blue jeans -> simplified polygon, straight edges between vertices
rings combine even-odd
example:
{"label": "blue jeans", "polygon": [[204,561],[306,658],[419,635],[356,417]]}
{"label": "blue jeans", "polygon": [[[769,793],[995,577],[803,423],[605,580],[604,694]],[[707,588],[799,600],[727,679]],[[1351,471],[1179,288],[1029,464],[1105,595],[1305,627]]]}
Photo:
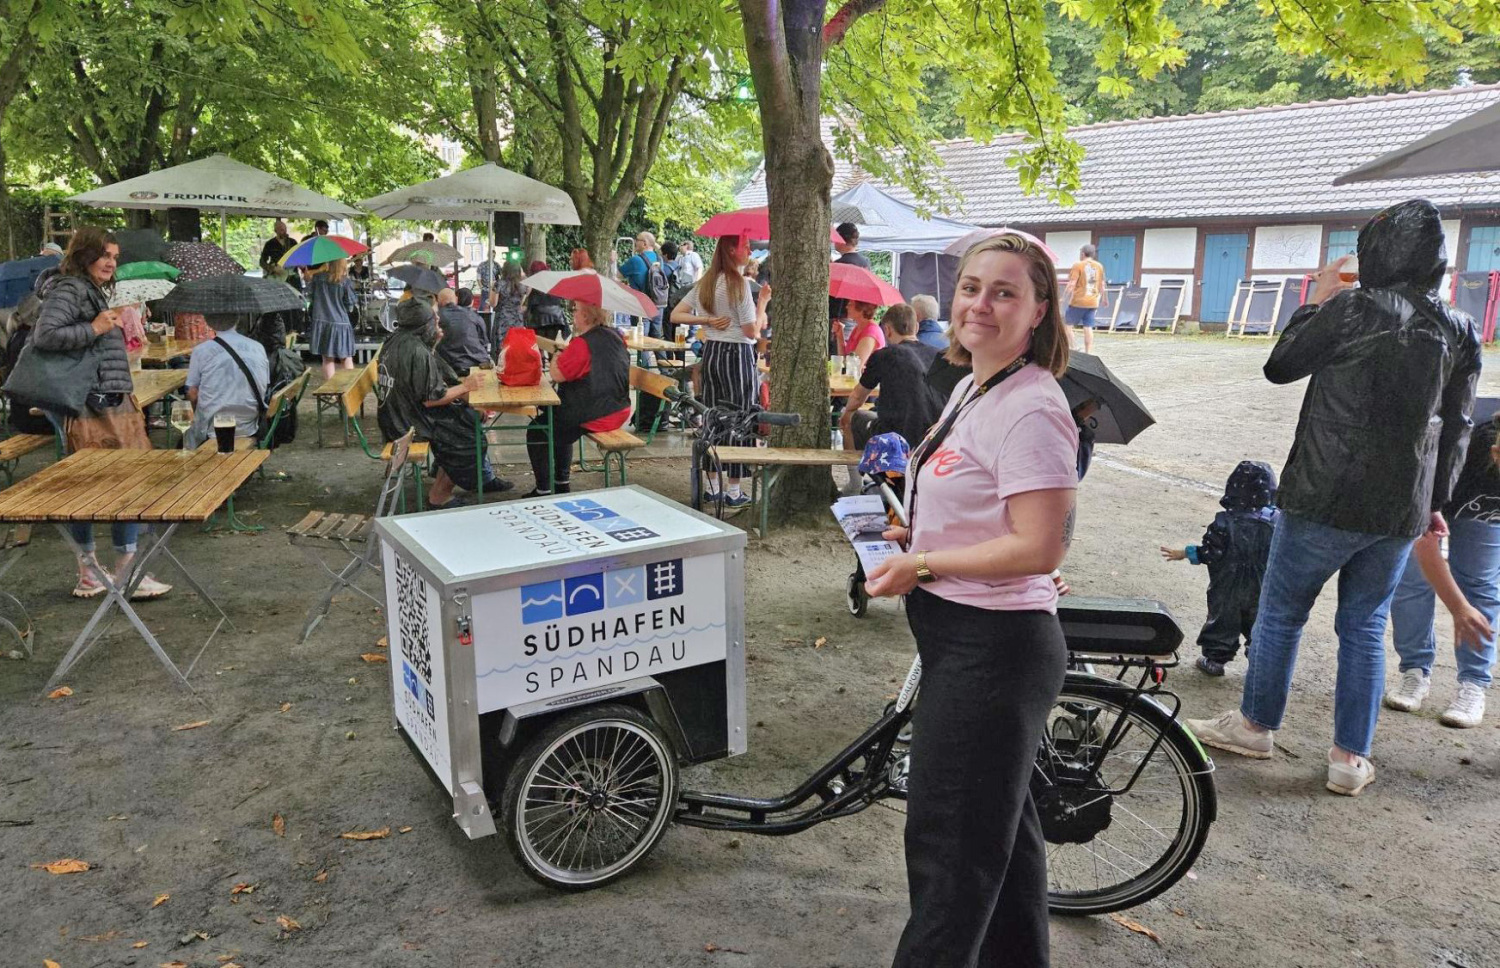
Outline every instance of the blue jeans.
{"label": "blue jeans", "polygon": [[[1500,525],[1469,518],[1450,520],[1448,563],[1454,578],[1466,600],[1484,614],[1493,629],[1500,614],[1500,595],[1496,592],[1500,578]],[[1436,652],[1434,628],[1435,594],[1413,557],[1407,564],[1392,601],[1391,612],[1395,648],[1400,658],[1400,671],[1419,669],[1430,675]],[[1454,643],[1458,680],[1488,688],[1492,680],[1491,672],[1496,656],[1496,639],[1493,634],[1478,650]]]}
{"label": "blue jeans", "polygon": [[[124,554],[134,553],[137,549],[138,537],[145,525],[132,522],[111,524],[112,543],[117,553]],[[79,522],[68,525],[70,532],[75,542],[87,553],[93,553],[95,546],[92,523]],[[60,414],[47,410],[43,410],[60,438],[65,438],[64,417]]]}
{"label": "blue jeans", "polygon": [[1341,749],[1363,756],[1369,755],[1384,685],[1384,635],[1392,596],[1409,555],[1412,539],[1340,530],[1282,512],[1273,538],[1250,646],[1241,709],[1246,718],[1265,729],[1281,728],[1303,627],[1321,590],[1336,571],[1339,575],[1335,629],[1339,639],[1334,700],[1334,741]]}

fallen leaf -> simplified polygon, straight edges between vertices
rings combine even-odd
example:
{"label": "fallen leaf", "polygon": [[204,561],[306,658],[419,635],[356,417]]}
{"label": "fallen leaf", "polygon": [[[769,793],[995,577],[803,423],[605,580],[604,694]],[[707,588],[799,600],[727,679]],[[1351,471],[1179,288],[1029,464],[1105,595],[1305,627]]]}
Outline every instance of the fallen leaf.
{"label": "fallen leaf", "polygon": [[75,859],[61,859],[56,861],[44,864],[33,864],[31,869],[43,870],[56,875],[84,872],[91,869],[90,863]]}
{"label": "fallen leaf", "polygon": [[279,707],[279,711],[283,713],[288,711],[292,708],[292,704],[289,702],[282,702]]}
{"label": "fallen leaf", "polygon": [[231,962],[222,962],[222,968],[244,968],[239,963],[230,961]]}
{"label": "fallen leaf", "polygon": [[322,883],[326,882],[328,876],[328,872],[326,869],[322,869],[313,878],[314,882],[318,883]]}
{"label": "fallen leaf", "polygon": [[412,826],[404,826],[399,828],[398,832],[402,834],[411,832],[415,828]]}
{"label": "fallen leaf", "polygon": [[125,821],[129,819],[128,815],[120,814],[112,815],[106,818],[106,821]]}
{"label": "fallen leaf", "polygon": [[94,942],[104,942],[112,940],[120,935],[120,931],[116,930],[112,930],[103,934],[87,936],[80,936],[80,940]]}
{"label": "fallen leaf", "polygon": [[421,946],[413,942],[407,941],[409,942],[403,942],[402,946],[403,950],[411,950],[409,951],[421,950]]}
{"label": "fallen leaf", "polygon": [[62,686],[48,693],[47,698],[53,700],[65,698],[73,695],[73,690],[67,686]]}
{"label": "fallen leaf", "polygon": [[196,729],[209,724],[213,720],[202,720],[176,726],[172,728],[172,731],[182,731]]}
{"label": "fallen leaf", "polygon": [[137,949],[141,949],[146,947],[149,945],[149,941],[141,940],[143,941],[138,941],[132,944],[132,948]]}
{"label": "fallen leaf", "polygon": [[360,656],[366,663],[383,663],[388,662],[387,656],[377,653],[365,653]]}
{"label": "fallen leaf", "polygon": [[815,640],[814,645],[815,649],[817,648],[821,648],[826,645],[828,641],[826,637],[820,637]]}
{"label": "fallen leaf", "polygon": [[718,951],[718,946],[712,943],[706,943],[704,946],[704,951],[710,953]]}
{"label": "fallen leaf", "polygon": [[59,963],[50,959],[44,959],[44,968],[61,968]]}
{"label": "fallen leaf", "polygon": [[246,894],[253,893],[256,888],[256,885],[244,882],[240,882],[232,886],[231,894],[239,894],[244,893]]}
{"label": "fallen leaf", "polygon": [[1159,935],[1151,929],[1140,923],[1127,918],[1119,914],[1109,914],[1110,919],[1131,931],[1145,936],[1161,946],[1162,941]]}
{"label": "fallen leaf", "polygon": [[284,931],[289,932],[300,930],[301,926],[296,920],[284,915],[277,916],[276,922]]}
{"label": "fallen leaf", "polygon": [[274,833],[279,837],[284,837],[285,833],[285,819],[278,813],[273,815],[273,820],[272,825]]}
{"label": "fallen leaf", "polygon": [[376,641],[376,646],[381,649],[388,649],[388,636],[382,636]]}
{"label": "fallen leaf", "polygon": [[179,961],[171,961],[173,962],[161,963],[159,968],[190,968],[186,963]]}
{"label": "fallen leaf", "polygon": [[162,893],[155,897],[155,898],[151,905],[152,908],[157,907],[169,900],[171,896],[169,893]]}
{"label": "fallen leaf", "polygon": [[343,833],[338,836],[342,839],[346,839],[358,841],[363,841],[387,838],[390,834],[390,827],[386,826],[374,831],[352,831]]}

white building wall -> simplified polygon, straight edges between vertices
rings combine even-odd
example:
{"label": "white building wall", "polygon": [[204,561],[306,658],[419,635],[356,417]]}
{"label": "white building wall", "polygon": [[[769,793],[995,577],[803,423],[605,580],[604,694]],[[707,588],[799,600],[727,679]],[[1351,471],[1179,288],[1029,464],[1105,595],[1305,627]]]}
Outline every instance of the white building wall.
{"label": "white building wall", "polygon": [[1142,273],[1155,268],[1184,269],[1195,267],[1197,257],[1197,228],[1154,228],[1144,230],[1142,245]]}
{"label": "white building wall", "polygon": [[1045,233],[1045,242],[1056,253],[1059,270],[1065,272],[1077,259],[1081,246],[1092,243],[1092,232],[1086,231],[1054,231]]}
{"label": "white building wall", "polygon": [[1252,276],[1262,274],[1259,270],[1313,269],[1321,265],[1323,228],[1321,224],[1308,225],[1281,225],[1256,227],[1253,236],[1250,268]]}

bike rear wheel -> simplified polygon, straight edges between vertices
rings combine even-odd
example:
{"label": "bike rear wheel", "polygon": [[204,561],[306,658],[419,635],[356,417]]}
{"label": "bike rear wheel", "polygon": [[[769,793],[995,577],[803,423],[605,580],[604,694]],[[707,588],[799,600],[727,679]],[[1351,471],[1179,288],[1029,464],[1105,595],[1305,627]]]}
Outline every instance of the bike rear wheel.
{"label": "bike rear wheel", "polygon": [[1189,732],[1155,701],[1111,682],[1070,675],[1051,713],[1032,779],[1032,791],[1047,842],[1050,911],[1057,914],[1088,915],[1119,911],[1158,896],[1186,874],[1202,848],[1217,811],[1211,764]]}

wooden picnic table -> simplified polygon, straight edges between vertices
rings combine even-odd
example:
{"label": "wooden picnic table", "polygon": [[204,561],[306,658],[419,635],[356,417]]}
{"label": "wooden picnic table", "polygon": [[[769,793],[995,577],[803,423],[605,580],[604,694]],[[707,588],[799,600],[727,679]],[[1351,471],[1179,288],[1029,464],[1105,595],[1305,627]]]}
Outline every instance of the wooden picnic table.
{"label": "wooden picnic table", "polygon": [[[492,368],[475,368],[470,371],[470,377],[477,377],[480,386],[468,395],[468,402],[475,414],[477,460],[476,481],[482,485],[485,448],[485,434],[487,430],[518,433],[525,437],[531,426],[497,427],[494,420],[503,414],[535,415],[540,407],[545,407],[546,421],[541,427],[547,441],[549,477],[547,487],[552,488],[551,473],[555,444],[555,407],[562,403],[555,388],[545,374],[539,384],[531,386],[507,386],[500,383],[497,372]],[[478,500],[484,501],[482,486]]]}
{"label": "wooden picnic table", "polygon": [[[119,608],[163,664],[184,686],[197,660],[228,618],[204,586],[169,550],[170,538],[182,522],[206,522],[269,456],[269,451],[255,450],[223,455],[210,451],[82,449],[0,494],[0,523],[53,522],[75,553],[80,552],[68,525],[80,522],[165,524],[165,529],[134,557],[129,575],[120,583],[95,560],[93,571],[108,593],[45,686],[49,691],[98,640],[91,634],[112,609]],[[129,603],[129,596],[158,554],[170,560],[199,595],[219,612],[220,620],[184,673],[169,657]]]}
{"label": "wooden picnic table", "polygon": [[686,350],[686,344],[678,344],[672,341],[648,336],[643,336],[639,338],[625,337],[625,345],[630,351],[639,353],[648,352],[669,352]]}
{"label": "wooden picnic table", "polygon": [[204,341],[196,341],[169,339],[162,342],[148,342],[141,355],[142,361],[160,364],[165,364],[173,360],[190,355],[193,349]]}
{"label": "wooden picnic table", "polygon": [[859,382],[858,378],[841,374],[832,374],[829,379],[831,396],[846,398],[850,396]]}
{"label": "wooden picnic table", "polygon": [[134,395],[139,406],[145,410],[185,385],[188,371],[184,369],[152,369],[132,372]]}

